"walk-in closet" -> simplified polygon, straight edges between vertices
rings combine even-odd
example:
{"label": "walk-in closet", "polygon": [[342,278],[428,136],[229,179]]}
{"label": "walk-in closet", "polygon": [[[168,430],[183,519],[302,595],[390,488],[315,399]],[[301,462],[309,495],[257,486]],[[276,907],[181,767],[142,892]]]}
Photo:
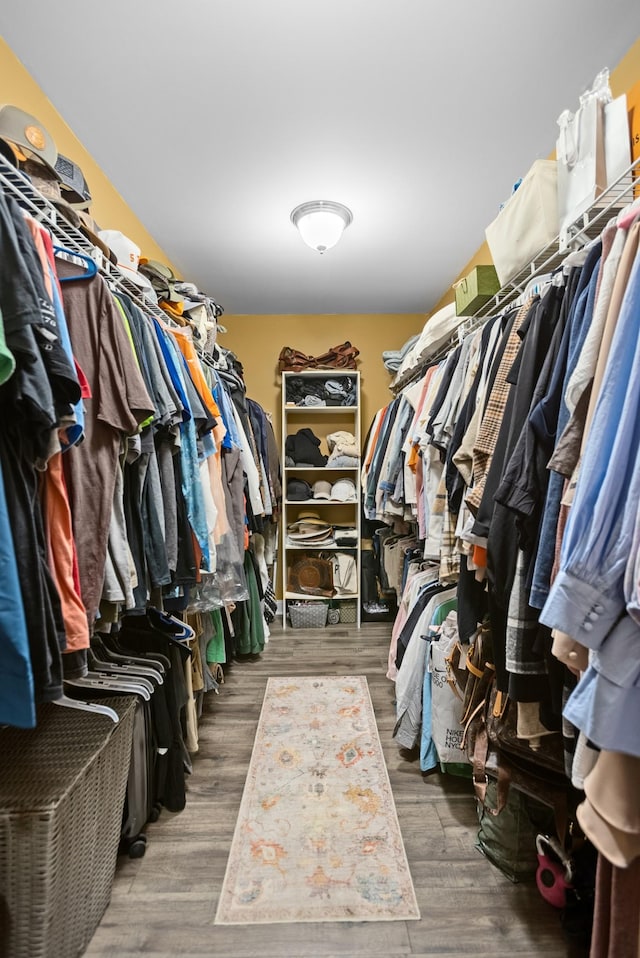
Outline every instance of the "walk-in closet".
{"label": "walk-in closet", "polygon": [[631,0],[545,0],[527,11],[511,3],[354,0],[125,4],[99,9],[78,0],[21,0],[0,16],[0,958],[333,958],[450,956],[546,958],[640,958],[640,7]]}

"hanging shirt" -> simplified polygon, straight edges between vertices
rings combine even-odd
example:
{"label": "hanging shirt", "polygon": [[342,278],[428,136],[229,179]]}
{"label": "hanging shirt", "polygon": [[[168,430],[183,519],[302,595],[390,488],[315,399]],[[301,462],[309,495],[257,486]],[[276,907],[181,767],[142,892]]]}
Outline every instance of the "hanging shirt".
{"label": "hanging shirt", "polygon": [[625,609],[629,597],[625,596],[624,577],[633,539],[637,504],[640,499],[640,318],[640,254],[637,253],[615,332],[605,376],[586,445],[574,501],[566,527],[561,555],[560,572],[551,589],[540,618],[546,624],[570,635],[589,648],[598,648]]}
{"label": "hanging shirt", "polygon": [[0,725],[7,724],[23,728],[34,728],[36,721],[33,672],[31,666],[27,628],[6,499],[2,471],[0,466]]}
{"label": "hanging shirt", "polygon": [[[64,306],[74,353],[77,357],[90,385],[92,398],[86,400],[85,441],[79,446],[72,447],[64,456],[64,467],[69,493],[79,564],[82,597],[91,623],[96,618],[102,591],[116,472],[122,435],[132,435],[153,412],[153,405],[141,376],[119,312],[105,283],[100,276],[62,283]],[[77,266],[61,262],[56,265],[60,278],[77,274]]]}

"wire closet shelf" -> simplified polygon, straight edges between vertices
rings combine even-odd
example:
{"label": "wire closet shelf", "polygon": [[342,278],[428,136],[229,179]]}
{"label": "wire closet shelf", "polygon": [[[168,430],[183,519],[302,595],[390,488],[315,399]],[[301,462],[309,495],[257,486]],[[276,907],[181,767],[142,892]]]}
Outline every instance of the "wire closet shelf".
{"label": "wire closet shelf", "polygon": [[[161,308],[144,297],[139,287],[125,276],[80,230],[67,221],[51,202],[34,187],[25,175],[18,170],[4,157],[0,154],[0,187],[9,195],[13,196],[25,210],[48,229],[55,244],[64,247],[72,253],[78,253],[91,258],[96,264],[99,271],[112,289],[126,294],[143,310],[168,324],[172,324],[171,318]],[[222,315],[223,309],[218,304],[214,304],[218,315]]]}
{"label": "wire closet shelf", "polygon": [[394,396],[422,376],[427,367],[443,359],[458,342],[484,324],[486,320],[501,313],[509,306],[515,306],[536,290],[535,279],[559,270],[569,254],[596,239],[610,220],[631,204],[634,199],[640,198],[640,159],[638,159],[609,187],[598,197],[585,213],[572,222],[562,234],[557,236],[490,299],[471,316],[462,320],[445,344],[421,360],[418,365],[393,381],[389,386]]}

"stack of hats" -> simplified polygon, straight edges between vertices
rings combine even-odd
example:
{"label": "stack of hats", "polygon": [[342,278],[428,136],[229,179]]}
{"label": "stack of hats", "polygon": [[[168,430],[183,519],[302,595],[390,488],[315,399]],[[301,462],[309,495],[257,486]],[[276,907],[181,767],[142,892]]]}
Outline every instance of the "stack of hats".
{"label": "stack of hats", "polygon": [[141,258],[140,263],[140,270],[151,284],[158,298],[160,307],[176,322],[182,326],[191,326],[195,339],[204,344],[205,351],[210,352],[215,343],[218,332],[227,332],[218,320],[222,310],[212,299],[199,291],[195,284],[179,280],[170,267],[156,260]]}
{"label": "stack of hats", "polygon": [[70,224],[83,232],[86,237],[104,256],[115,264],[116,259],[109,248],[98,236],[99,229],[89,212],[92,197],[88,185],[79,167],[65,156],[59,154],[52,137],[37,118],[15,106],[6,104],[0,106],[0,154],[21,172],[31,183],[34,188],[50,201]]}
{"label": "stack of hats", "polygon": [[[200,340],[207,352],[211,352],[218,331],[227,331],[216,322],[223,310],[198,290],[194,284],[178,282],[169,266],[141,258],[141,251],[135,242],[116,229],[101,230],[91,215],[92,196],[87,180],[77,163],[59,153],[53,139],[37,118],[15,106],[5,104],[0,106],[0,154],[21,172],[73,227],[81,231],[95,248],[140,290],[140,296],[152,305],[158,304],[174,319],[193,328],[195,338]],[[152,280],[160,278],[160,291]]]}
{"label": "stack of hats", "polygon": [[305,511],[298,514],[296,521],[287,526],[287,536],[290,544],[308,546],[321,544],[328,545],[333,544],[333,527],[314,512]]}

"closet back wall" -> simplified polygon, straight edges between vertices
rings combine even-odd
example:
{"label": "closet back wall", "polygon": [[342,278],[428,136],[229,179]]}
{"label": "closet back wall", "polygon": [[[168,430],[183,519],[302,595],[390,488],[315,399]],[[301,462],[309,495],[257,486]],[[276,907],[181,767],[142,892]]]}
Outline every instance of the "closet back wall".
{"label": "closet back wall", "polygon": [[250,396],[262,405],[265,410],[273,412],[276,435],[280,442],[281,419],[280,415],[281,401],[280,378],[278,371],[278,356],[282,346],[289,346],[310,355],[319,355],[347,340],[359,349],[358,366],[361,373],[361,423],[363,440],[375,411],[390,401],[389,385],[393,377],[382,364],[382,351],[400,349],[410,336],[421,332],[425,321],[425,314],[276,315],[225,315],[221,319],[228,332],[220,335],[220,344],[236,353],[243,364]]}
{"label": "closet back wall", "polygon": [[145,228],[110,182],[104,173],[64,121],[53,105],[4,40],[0,36],[0,102],[14,105],[33,115],[46,129],[54,140],[59,152],[76,162],[82,170],[92,195],[92,215],[102,229],[118,229],[138,245],[146,257],[170,264],[168,257]]}

